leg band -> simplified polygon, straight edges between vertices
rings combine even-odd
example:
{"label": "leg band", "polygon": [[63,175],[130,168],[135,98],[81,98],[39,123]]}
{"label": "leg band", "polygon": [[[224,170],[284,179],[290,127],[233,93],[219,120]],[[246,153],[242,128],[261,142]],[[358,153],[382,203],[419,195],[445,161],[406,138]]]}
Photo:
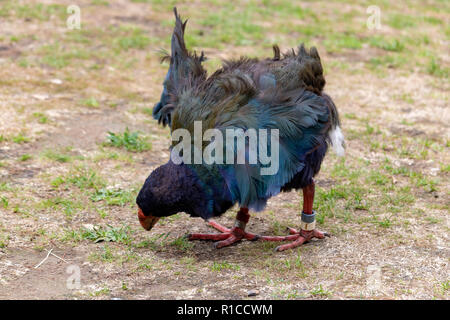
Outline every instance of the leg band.
{"label": "leg band", "polygon": [[234,227],[239,228],[243,230],[245,230],[246,225],[247,223],[243,221],[236,219],[234,225]]}
{"label": "leg band", "polygon": [[303,212],[302,211],[301,220],[301,229],[306,231],[310,231],[315,229],[315,218],[316,212],[314,211],[313,210],[312,214],[307,214]]}

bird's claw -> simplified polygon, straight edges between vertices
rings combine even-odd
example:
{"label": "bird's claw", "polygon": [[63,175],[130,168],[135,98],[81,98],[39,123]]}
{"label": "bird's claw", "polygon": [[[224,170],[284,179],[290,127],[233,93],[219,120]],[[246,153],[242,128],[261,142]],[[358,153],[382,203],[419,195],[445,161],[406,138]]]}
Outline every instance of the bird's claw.
{"label": "bird's claw", "polygon": [[232,245],[244,239],[252,241],[260,240],[269,241],[291,241],[293,242],[275,247],[275,251],[282,251],[297,247],[309,241],[313,238],[323,239],[330,236],[328,233],[320,231],[316,229],[310,231],[300,230],[299,231],[293,228],[288,228],[290,235],[286,236],[263,236],[247,232],[241,228],[235,227],[229,229],[221,225],[214,221],[209,221],[208,224],[212,227],[220,231],[222,233],[210,234],[200,234],[202,233],[187,234],[186,237],[189,240],[211,240],[216,241],[213,246],[217,249]]}
{"label": "bird's claw", "polygon": [[214,221],[209,221],[208,224],[212,227],[220,231],[222,233],[210,234],[203,234],[199,233],[189,234],[186,235],[188,240],[211,240],[216,241],[213,246],[218,249],[234,244],[244,239],[248,240],[253,241],[260,239],[260,236],[252,233],[247,232],[241,228],[235,227],[231,229],[222,226]]}
{"label": "bird's claw", "polygon": [[278,246],[274,250],[278,252],[290,249],[295,248],[305,243],[310,241],[313,238],[323,239],[326,237],[330,237],[330,234],[326,233],[327,232],[322,232],[316,229],[310,231],[302,230],[298,231],[292,228],[289,228],[291,235],[297,235],[297,237],[293,242],[286,244]]}

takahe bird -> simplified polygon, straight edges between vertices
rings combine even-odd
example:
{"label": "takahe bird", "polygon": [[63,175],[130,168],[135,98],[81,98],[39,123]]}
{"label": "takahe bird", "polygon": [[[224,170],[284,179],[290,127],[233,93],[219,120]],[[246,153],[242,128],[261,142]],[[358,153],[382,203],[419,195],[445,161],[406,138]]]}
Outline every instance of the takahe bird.
{"label": "takahe bird", "polygon": [[[344,154],[344,140],[336,107],[331,98],[323,92],[325,82],[320,58],[316,48],[306,49],[303,45],[282,55],[278,47],[274,45],[274,57],[262,60],[242,57],[238,60],[225,61],[223,67],[208,77],[202,65],[205,56],[187,51],[184,40],[185,25],[175,9],[175,26],[171,42],[170,66],[164,82],[160,101],[155,105],[153,115],[160,122],[170,125],[173,141],[170,160],[152,172],[145,182],[137,197],[139,221],[146,230],[150,230],[160,218],[182,212],[207,220],[211,226],[219,230],[219,234],[187,234],[189,240],[216,240],[216,248],[227,246],[242,240],[293,241],[275,248],[280,251],[299,246],[315,237],[321,239],[328,235],[315,229],[315,213],[313,206],[315,185],[313,178],[319,171],[328,146],[332,145],[339,155]],[[249,218],[249,209],[256,211],[263,210],[269,198],[281,192],[303,188],[303,208],[300,231],[291,228],[289,236],[260,236],[244,230]],[[234,226],[231,230],[209,219],[223,214],[237,202],[240,206]],[[230,132],[237,133],[222,145],[219,140]],[[271,150],[265,157],[250,161],[256,155],[260,155],[264,151]],[[252,136],[258,140],[257,146],[251,145]],[[234,143],[244,135],[244,144]],[[200,157],[210,151],[211,158]],[[227,154],[226,162],[219,157]],[[266,139],[260,132],[268,132]],[[189,161],[193,153],[195,160]],[[252,130],[256,130],[257,134],[252,135]],[[271,157],[271,164],[266,160]]]}

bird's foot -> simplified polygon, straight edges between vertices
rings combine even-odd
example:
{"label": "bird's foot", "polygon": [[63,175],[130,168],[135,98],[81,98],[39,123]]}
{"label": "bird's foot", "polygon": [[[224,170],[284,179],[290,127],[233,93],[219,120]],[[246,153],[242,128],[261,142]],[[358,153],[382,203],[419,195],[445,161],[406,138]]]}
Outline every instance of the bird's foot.
{"label": "bird's foot", "polygon": [[257,240],[261,237],[252,233],[247,232],[242,228],[236,226],[231,229],[225,227],[214,221],[209,221],[208,224],[212,227],[220,231],[222,233],[212,234],[207,234],[197,233],[189,234],[186,236],[188,240],[210,240],[217,241],[214,245],[217,249],[229,246],[243,239],[251,240],[252,241]]}
{"label": "bird's foot", "polygon": [[281,240],[275,239],[280,237],[264,237],[266,236],[260,237],[264,240],[273,241],[279,241],[294,240],[290,243],[278,246],[275,249],[275,251],[282,251],[290,249],[295,248],[309,241],[313,238],[323,239],[326,237],[331,237],[328,233],[320,231],[316,229],[308,231],[304,230],[297,231],[297,230],[292,228],[288,228],[291,235],[284,237],[279,238],[285,238]]}
{"label": "bird's foot", "polygon": [[212,227],[220,231],[222,233],[211,234],[195,233],[186,235],[188,240],[211,240],[216,241],[214,245],[217,249],[229,246],[242,240],[245,239],[252,241],[258,240],[269,241],[293,241],[290,243],[282,245],[275,248],[275,251],[282,251],[298,247],[314,238],[322,239],[326,237],[331,237],[328,233],[320,231],[316,229],[308,231],[304,230],[297,231],[296,229],[288,228],[290,235],[286,236],[263,236],[248,232],[246,232],[243,227],[236,226],[231,229],[225,227],[214,221],[209,221],[208,224]]}

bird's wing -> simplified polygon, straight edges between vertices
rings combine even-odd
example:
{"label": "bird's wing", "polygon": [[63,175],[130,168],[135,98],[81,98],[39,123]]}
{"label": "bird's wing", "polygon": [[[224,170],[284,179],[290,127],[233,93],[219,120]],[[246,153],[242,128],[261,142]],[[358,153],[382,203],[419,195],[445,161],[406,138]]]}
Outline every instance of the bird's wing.
{"label": "bird's wing", "polygon": [[[218,79],[206,94],[197,96],[187,93],[179,100],[182,102],[173,115],[172,131],[180,128],[187,129],[190,133],[194,145],[194,121],[202,121],[202,131],[209,129],[217,129],[222,132],[222,136],[226,138],[227,130],[241,129],[246,132],[250,129],[277,129],[279,134],[278,144],[279,148],[278,169],[273,175],[264,175],[261,170],[270,166],[259,161],[255,164],[213,164],[213,168],[219,168],[220,178],[225,179],[234,201],[238,201],[241,205],[257,210],[261,210],[269,197],[279,193],[282,187],[292,179],[294,175],[303,169],[306,155],[320,145],[326,142],[326,132],[330,126],[329,117],[329,109],[322,97],[303,89],[286,92],[281,91],[276,88],[269,88],[263,92],[258,92],[257,87],[247,75],[237,73],[233,75],[228,75],[223,79]],[[268,131],[267,150],[273,150],[270,137],[275,131]],[[232,149],[233,156],[236,160],[240,151],[235,144]],[[250,146],[246,142],[245,149],[245,156],[247,160],[250,156]],[[195,170],[195,166],[208,167],[205,163],[190,165]],[[222,153],[226,154],[226,142]],[[209,143],[204,141],[203,148]]]}

